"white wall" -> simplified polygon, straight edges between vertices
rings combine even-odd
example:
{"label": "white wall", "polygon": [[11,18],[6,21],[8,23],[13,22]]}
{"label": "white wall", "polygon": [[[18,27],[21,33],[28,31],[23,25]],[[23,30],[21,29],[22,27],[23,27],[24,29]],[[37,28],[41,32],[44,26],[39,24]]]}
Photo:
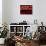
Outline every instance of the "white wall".
{"label": "white wall", "polygon": [[7,15],[8,17],[7,12],[7,2],[6,1],[8,0],[2,0],[2,21],[3,23],[6,22],[8,23],[8,19],[6,18],[8,18]]}
{"label": "white wall", "polygon": [[2,0],[0,0],[0,27],[2,27]]}
{"label": "white wall", "polygon": [[[34,19],[37,19],[39,25],[42,20],[46,26],[46,7],[45,3],[46,5],[46,0],[4,0],[5,3],[4,4],[5,8],[4,6],[4,14],[5,12],[4,16],[6,16],[2,18],[4,18],[3,21],[4,19],[7,23],[20,22],[24,20],[26,20],[29,24],[34,23]],[[31,15],[21,15],[20,12],[20,5],[23,5],[21,4],[26,5],[32,5],[33,7],[33,14]],[[6,17],[6,18],[5,19],[5,17]]]}

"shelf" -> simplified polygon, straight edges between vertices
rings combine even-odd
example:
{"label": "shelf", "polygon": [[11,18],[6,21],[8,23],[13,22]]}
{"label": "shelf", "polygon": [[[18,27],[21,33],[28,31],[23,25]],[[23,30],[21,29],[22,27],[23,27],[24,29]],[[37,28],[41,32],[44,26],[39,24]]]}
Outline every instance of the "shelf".
{"label": "shelf", "polygon": [[[24,33],[22,32],[15,32],[18,33]],[[9,32],[12,33],[16,33],[14,32]]]}
{"label": "shelf", "polygon": [[8,25],[11,26],[32,26],[30,25]]}
{"label": "shelf", "polygon": [[[22,36],[25,36],[26,32],[26,28],[32,26],[30,25],[9,25],[10,29],[10,33],[16,33],[18,35],[22,34]],[[15,30],[16,32],[13,31]],[[13,32],[11,32],[12,30]],[[15,27],[15,28],[14,29],[14,27]]]}
{"label": "shelf", "polygon": [[18,33],[24,33],[22,32],[15,32]]}
{"label": "shelf", "polygon": [[16,33],[14,32],[9,32],[12,33]]}

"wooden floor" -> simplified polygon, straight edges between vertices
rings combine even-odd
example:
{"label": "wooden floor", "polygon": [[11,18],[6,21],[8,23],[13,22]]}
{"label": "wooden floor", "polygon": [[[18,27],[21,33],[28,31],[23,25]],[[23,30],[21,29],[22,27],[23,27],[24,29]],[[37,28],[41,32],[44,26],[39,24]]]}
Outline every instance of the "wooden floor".
{"label": "wooden floor", "polygon": [[40,44],[36,41],[37,42],[32,41],[32,46],[46,46],[46,44],[44,45],[38,45]]}
{"label": "wooden floor", "polygon": [[4,43],[3,45],[1,44],[0,46],[4,46]]}
{"label": "wooden floor", "polygon": [[[38,44],[34,44],[34,42],[32,46],[39,46]],[[46,46],[46,45],[40,45],[41,46]],[[4,46],[5,45],[0,45],[0,46]]]}
{"label": "wooden floor", "polygon": [[46,46],[46,45],[39,45],[42,46]]}

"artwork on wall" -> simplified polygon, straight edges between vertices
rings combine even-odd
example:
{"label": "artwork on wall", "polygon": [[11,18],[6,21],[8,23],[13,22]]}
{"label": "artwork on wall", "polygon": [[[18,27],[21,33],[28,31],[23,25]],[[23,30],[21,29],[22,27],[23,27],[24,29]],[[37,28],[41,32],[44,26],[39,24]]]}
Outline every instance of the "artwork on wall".
{"label": "artwork on wall", "polygon": [[20,14],[32,14],[32,5],[20,5]]}

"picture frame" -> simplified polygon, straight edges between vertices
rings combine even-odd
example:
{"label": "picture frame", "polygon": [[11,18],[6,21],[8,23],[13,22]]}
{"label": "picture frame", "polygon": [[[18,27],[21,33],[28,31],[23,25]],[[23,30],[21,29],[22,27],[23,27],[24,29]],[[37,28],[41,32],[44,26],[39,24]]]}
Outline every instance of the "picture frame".
{"label": "picture frame", "polygon": [[32,5],[20,5],[20,14],[32,14]]}

